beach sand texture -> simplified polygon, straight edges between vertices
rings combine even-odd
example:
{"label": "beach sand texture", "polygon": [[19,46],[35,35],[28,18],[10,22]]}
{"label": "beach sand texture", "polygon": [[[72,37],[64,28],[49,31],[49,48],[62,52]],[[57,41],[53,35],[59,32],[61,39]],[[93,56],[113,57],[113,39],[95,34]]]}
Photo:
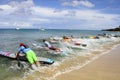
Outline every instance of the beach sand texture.
{"label": "beach sand texture", "polygon": [[110,51],[110,52],[104,55],[103,55],[97,59],[94,60],[94,61],[89,64],[78,70],[71,71],[71,72],[60,75],[56,77],[56,80],[120,80],[120,45],[118,46],[114,49]]}

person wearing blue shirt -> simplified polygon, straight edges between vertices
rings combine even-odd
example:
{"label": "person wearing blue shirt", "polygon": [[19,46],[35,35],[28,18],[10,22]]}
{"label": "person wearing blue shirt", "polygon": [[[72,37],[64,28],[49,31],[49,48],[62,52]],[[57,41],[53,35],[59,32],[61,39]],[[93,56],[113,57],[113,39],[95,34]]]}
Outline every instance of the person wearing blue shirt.
{"label": "person wearing blue shirt", "polygon": [[40,66],[40,64],[36,56],[35,52],[28,47],[28,46],[23,43],[19,43],[21,44],[18,46],[20,46],[19,50],[17,54],[19,56],[20,51],[21,52],[27,56],[25,57],[29,60],[28,61],[33,69],[34,69],[35,65],[34,64],[36,64],[38,66]]}
{"label": "person wearing blue shirt", "polygon": [[46,47],[47,47],[51,50],[60,51],[60,49],[56,48],[50,44],[47,40],[43,39],[43,41]]}

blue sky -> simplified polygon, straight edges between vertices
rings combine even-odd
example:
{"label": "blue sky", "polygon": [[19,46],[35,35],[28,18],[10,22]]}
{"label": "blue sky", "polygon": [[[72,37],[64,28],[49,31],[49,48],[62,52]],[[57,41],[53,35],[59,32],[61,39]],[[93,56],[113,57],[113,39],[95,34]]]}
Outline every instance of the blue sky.
{"label": "blue sky", "polygon": [[40,28],[42,27],[48,29],[78,29],[97,30],[116,27],[120,25],[120,1],[118,0],[0,0],[0,28],[14,28],[18,26],[18,27],[23,28]]}

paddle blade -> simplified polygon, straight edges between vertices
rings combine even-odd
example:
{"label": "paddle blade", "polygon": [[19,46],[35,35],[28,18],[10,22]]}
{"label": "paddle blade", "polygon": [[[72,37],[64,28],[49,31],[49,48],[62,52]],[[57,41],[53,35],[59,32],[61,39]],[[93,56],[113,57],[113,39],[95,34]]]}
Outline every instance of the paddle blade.
{"label": "paddle blade", "polygon": [[88,45],[86,44],[82,44],[83,47],[86,47]]}
{"label": "paddle blade", "polygon": [[19,68],[21,64],[19,63],[21,62],[18,62],[18,66]]}

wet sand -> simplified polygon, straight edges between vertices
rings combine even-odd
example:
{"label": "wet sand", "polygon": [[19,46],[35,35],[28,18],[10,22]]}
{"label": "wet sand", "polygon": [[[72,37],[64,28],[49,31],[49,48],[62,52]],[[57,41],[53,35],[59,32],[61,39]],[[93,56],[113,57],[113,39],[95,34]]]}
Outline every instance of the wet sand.
{"label": "wet sand", "polygon": [[112,50],[108,53],[99,57],[100,58],[96,59],[82,68],[77,70],[72,71],[68,73],[62,74],[56,77],[56,80],[120,80],[120,45],[118,46],[114,49]]}

